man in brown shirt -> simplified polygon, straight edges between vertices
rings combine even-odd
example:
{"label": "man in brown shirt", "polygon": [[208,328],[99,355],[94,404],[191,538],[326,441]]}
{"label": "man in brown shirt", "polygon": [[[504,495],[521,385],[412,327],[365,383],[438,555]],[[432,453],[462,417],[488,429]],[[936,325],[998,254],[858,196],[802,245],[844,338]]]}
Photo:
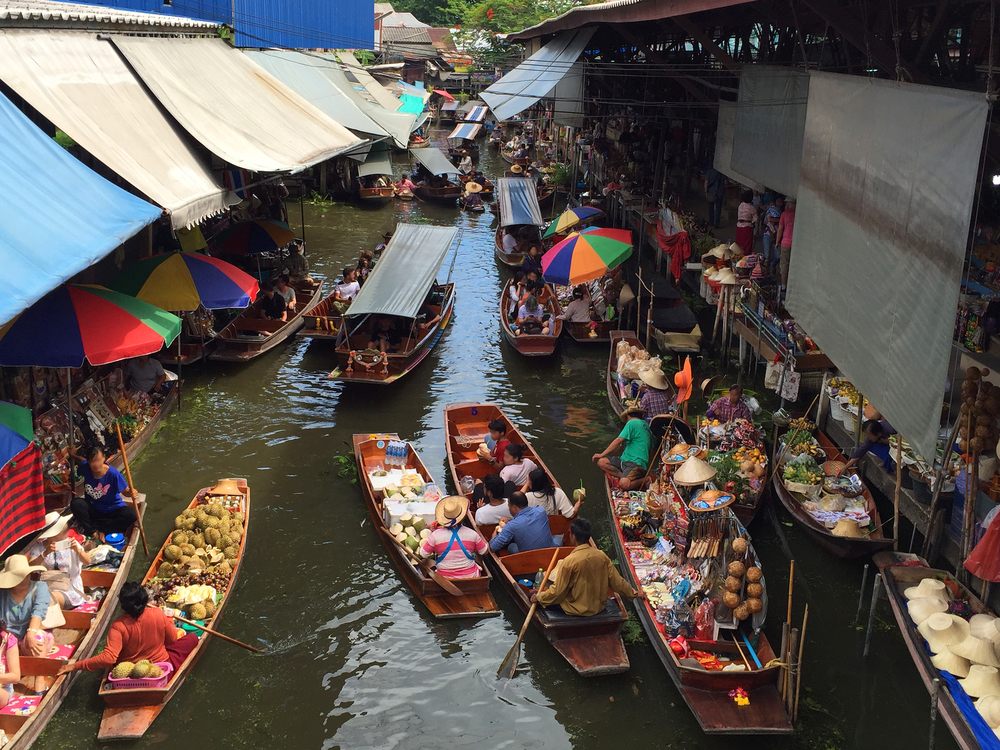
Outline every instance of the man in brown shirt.
{"label": "man in brown shirt", "polygon": [[543,591],[532,593],[530,601],[536,601],[543,606],[559,604],[566,615],[591,616],[599,613],[607,607],[608,588],[624,597],[646,599],[645,592],[637,591],[622,578],[606,554],[590,545],[592,526],[586,519],[578,517],[571,522],[568,532],[568,541],[575,549],[559,564],[555,584]]}

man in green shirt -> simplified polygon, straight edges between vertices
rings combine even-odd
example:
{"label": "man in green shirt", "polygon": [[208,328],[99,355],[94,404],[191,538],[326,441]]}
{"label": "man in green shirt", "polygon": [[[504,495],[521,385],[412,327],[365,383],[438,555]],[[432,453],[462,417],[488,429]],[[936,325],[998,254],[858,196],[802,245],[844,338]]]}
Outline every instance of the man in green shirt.
{"label": "man in green shirt", "polygon": [[[626,491],[641,488],[649,463],[649,457],[653,444],[652,434],[645,420],[645,410],[638,407],[630,407],[622,415],[625,425],[621,432],[602,453],[593,454],[592,460],[607,474],[619,479],[619,487]],[[621,448],[621,455],[607,455],[617,453]]]}

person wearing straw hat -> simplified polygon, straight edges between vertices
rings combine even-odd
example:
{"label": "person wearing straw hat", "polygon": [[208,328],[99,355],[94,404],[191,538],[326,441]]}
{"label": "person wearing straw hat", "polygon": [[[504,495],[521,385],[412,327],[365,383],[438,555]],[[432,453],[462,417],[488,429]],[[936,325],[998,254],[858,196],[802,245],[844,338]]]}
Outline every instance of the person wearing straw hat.
{"label": "person wearing straw hat", "polygon": [[463,197],[464,206],[468,210],[483,206],[483,201],[480,194],[484,188],[477,182],[470,181],[465,184],[465,194]]}
{"label": "person wearing straw hat", "polygon": [[449,496],[440,500],[435,507],[435,518],[437,526],[418,548],[418,554],[424,558],[434,558],[437,572],[448,578],[471,578],[480,576],[480,569],[475,555],[484,555],[487,550],[487,543],[475,530],[461,524],[468,511],[468,500],[461,496]]}
{"label": "person wearing straw hat", "polygon": [[519,164],[513,164],[510,169],[510,173],[514,176],[522,176],[523,172],[523,167]]}
{"label": "person wearing straw hat", "polygon": [[[633,406],[626,409],[621,416],[626,425],[620,433],[603,452],[593,454],[592,459],[606,474],[619,480],[619,487],[626,491],[640,488],[649,464],[650,451],[653,447],[653,438],[645,418],[647,412],[639,406]],[[620,451],[620,455],[610,455]]]}
{"label": "person wearing straw hat", "polygon": [[656,416],[670,414],[674,403],[669,382],[660,368],[646,368],[639,371],[639,377],[644,386],[640,389],[640,398],[639,405],[646,413],[646,421],[650,422]]}
{"label": "person wearing straw hat", "polygon": [[40,658],[47,654],[53,641],[53,634],[43,629],[43,624],[50,606],[51,598],[47,584],[32,579],[32,574],[47,570],[44,566],[30,564],[26,555],[17,554],[7,558],[0,573],[0,619],[6,630],[19,640],[19,652],[23,655]]}
{"label": "person wearing straw hat", "polygon": [[38,542],[29,549],[28,556],[32,565],[42,565],[49,571],[65,574],[62,581],[57,580],[58,576],[47,582],[52,599],[64,610],[72,610],[86,602],[82,580],[82,569],[91,563],[91,558],[76,539],[69,538],[69,516],[61,516],[56,510],[45,515],[45,522],[48,528],[39,535]]}
{"label": "person wearing straw hat", "polygon": [[725,424],[738,419],[751,420],[751,411],[743,399],[743,391],[741,385],[732,385],[727,395],[719,398],[708,408],[706,415],[707,419],[716,419]]}

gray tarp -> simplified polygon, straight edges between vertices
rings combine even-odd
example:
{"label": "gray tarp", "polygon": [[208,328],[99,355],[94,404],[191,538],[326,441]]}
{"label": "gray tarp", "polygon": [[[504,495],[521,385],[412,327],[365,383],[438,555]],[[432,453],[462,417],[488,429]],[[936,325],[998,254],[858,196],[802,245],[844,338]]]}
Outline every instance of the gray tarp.
{"label": "gray tarp", "polygon": [[434,147],[418,148],[410,149],[411,155],[419,161],[427,170],[436,175],[458,173],[457,167],[449,161],[442,151]]}
{"label": "gray tarp", "polygon": [[545,224],[537,198],[536,186],[533,180],[522,178],[500,178],[497,182],[497,197],[499,208],[501,226],[524,225],[542,226]]}
{"label": "gray tarp", "polygon": [[411,318],[417,315],[458,233],[458,228],[407,224],[399,224],[377,264],[349,308],[348,315],[352,317],[368,314],[380,314]]}
{"label": "gray tarp", "polygon": [[784,194],[792,196],[797,195],[807,101],[809,96],[809,74],[803,71],[767,66],[743,66],[730,165],[731,169]]}
{"label": "gray tarp", "polygon": [[392,166],[386,146],[381,143],[375,145],[369,153],[364,163],[358,167],[358,176],[381,175],[392,175]]}
{"label": "gray tarp", "polygon": [[813,73],[810,87],[787,299],[788,310],[852,382],[924,457],[934,457],[952,342],[952,337],[988,104],[984,95],[853,76]]}
{"label": "gray tarp", "polygon": [[578,128],[583,127],[584,62],[577,60],[571,67],[569,71],[554,88],[551,95],[554,100],[554,110],[553,119],[556,124]]}
{"label": "gray tarp", "polygon": [[714,160],[714,169],[733,180],[752,189],[763,192],[766,188],[761,184],[739,173],[731,167],[731,159],[738,103],[720,100]]}
{"label": "gray tarp", "polygon": [[491,108],[497,120],[502,121],[523,111],[542,98],[549,96],[563,78],[568,74],[595,32],[596,26],[562,32],[537,52],[483,91],[480,96]]}

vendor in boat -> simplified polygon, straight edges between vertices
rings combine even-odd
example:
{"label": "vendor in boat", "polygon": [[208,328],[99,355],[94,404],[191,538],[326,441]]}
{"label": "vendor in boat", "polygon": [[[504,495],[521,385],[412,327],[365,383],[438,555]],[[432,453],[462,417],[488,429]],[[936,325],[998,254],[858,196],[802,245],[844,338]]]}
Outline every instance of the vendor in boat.
{"label": "vendor in boat", "polygon": [[[70,506],[76,528],[86,536],[97,536],[102,542],[104,534],[117,533],[126,534],[138,518],[133,507],[125,502],[124,497],[138,498],[138,491],[129,488],[125,479],[117,469],[107,463],[103,450],[97,446],[92,446],[84,450],[81,463],[78,469],[84,483],[84,496],[72,499]],[[75,448],[71,448],[69,453],[72,459],[81,460],[81,455]]]}
{"label": "vendor in boat", "polygon": [[888,442],[889,432],[886,428],[886,423],[877,419],[870,419],[863,424],[865,439],[851,455],[850,459],[838,473],[838,476],[851,471],[865,454],[870,453],[877,457],[885,470],[891,474],[896,471],[895,463],[891,457],[891,449]]}
{"label": "vendor in boat", "polygon": [[[499,523],[501,519],[512,517],[504,491],[505,487],[503,480],[497,475],[489,474],[481,480],[477,480],[474,489],[473,498],[476,503],[475,519],[476,525],[489,525]],[[480,499],[476,498],[476,494],[481,494]]]}
{"label": "vendor in boat", "polygon": [[[625,409],[622,415],[625,425],[619,436],[615,438],[603,452],[594,454],[592,460],[609,476],[618,478],[620,489],[627,491],[641,488],[649,462],[650,452],[653,447],[652,433],[645,419],[646,411],[640,407],[636,406]],[[611,455],[621,450],[621,455]]]}
{"label": "vendor in boat", "polygon": [[544,310],[533,294],[524,303],[519,309],[516,323],[518,336],[527,335],[545,335],[549,333],[548,327],[544,320]]}
{"label": "vendor in boat", "polygon": [[343,270],[343,280],[334,286],[333,306],[342,314],[346,313],[351,303],[360,291],[360,284],[357,280],[357,270],[352,267],[345,267]]}
{"label": "vendor in boat", "polygon": [[68,663],[59,669],[59,675],[77,671],[104,671],[119,663],[126,661],[134,663],[145,660],[155,663],[169,662],[175,673],[200,641],[194,633],[183,634],[175,625],[172,618],[166,615],[162,609],[148,606],[148,591],[138,582],[129,581],[123,584],[117,601],[124,613],[109,627],[105,648],[101,653],[87,659]]}
{"label": "vendor in boat", "polygon": [[147,355],[143,355],[130,360],[126,369],[126,383],[128,388],[136,392],[151,394],[165,392],[170,388],[164,368],[159,361]]}
{"label": "vendor in boat", "polygon": [[378,350],[384,354],[389,353],[395,353],[401,342],[402,338],[397,329],[395,323],[391,317],[387,316],[380,316],[377,321],[369,343],[369,348]]}
{"label": "vendor in boat", "polygon": [[604,610],[608,602],[608,588],[624,598],[646,600],[644,591],[634,589],[618,572],[611,560],[604,552],[590,545],[593,525],[585,518],[575,518],[570,524],[566,539],[574,550],[559,563],[554,584],[542,591],[531,591],[530,600],[547,607],[558,605],[565,614],[576,616],[593,616]]}
{"label": "vendor in boat", "polygon": [[515,235],[516,231],[515,227],[507,227],[503,236],[502,241],[503,252],[508,255],[514,254],[520,251],[520,244],[518,239]]}
{"label": "vendor in boat", "polygon": [[511,519],[502,526],[498,526],[488,547],[495,553],[505,549],[510,553],[514,553],[559,546],[554,541],[550,531],[548,516],[544,508],[537,506],[530,506],[523,492],[514,492],[508,501]]}
{"label": "vendor in boat", "polygon": [[275,294],[284,300],[287,310],[294,314],[296,311],[296,294],[294,288],[290,286],[290,278],[288,274],[280,274],[275,282]]}
{"label": "vendor in boat", "polygon": [[522,262],[522,269],[526,274],[533,271],[540,277],[542,274],[542,267],[539,244],[536,242],[527,242],[528,248],[527,252]]}
{"label": "vendor in boat", "polygon": [[458,167],[459,172],[464,175],[470,175],[473,173],[474,169],[473,161],[467,149],[462,149],[461,153],[461,157]]}
{"label": "vendor in boat", "polygon": [[[63,574],[49,581],[51,598],[64,610],[74,610],[86,601],[82,577],[83,568],[91,564],[91,557],[76,539],[69,538],[69,528],[70,516],[61,516],[57,510],[45,515],[46,530],[39,534],[38,542],[29,549],[28,554],[31,564],[44,566],[48,571],[57,571]],[[55,579],[62,576],[62,582]]]}
{"label": "vendor in boat", "polygon": [[397,192],[408,191],[412,191],[416,186],[407,173],[403,173],[400,180],[395,183],[394,186]]}
{"label": "vendor in boat", "polygon": [[638,373],[643,385],[640,391],[641,395],[639,405],[646,413],[647,422],[651,421],[654,417],[672,413],[674,405],[674,401],[669,382],[661,369],[645,368]]}
{"label": "vendor in boat", "polygon": [[567,304],[558,318],[567,322],[584,323],[588,323],[592,320],[591,311],[591,305],[589,300],[585,298],[585,294],[584,287],[580,286],[573,289],[571,302]]}
{"label": "vendor in boat", "polygon": [[546,471],[542,469],[536,469],[529,473],[528,481],[520,488],[527,498],[530,505],[543,507],[548,515],[561,515],[570,519],[577,516],[583,502],[582,498],[574,504],[562,489],[554,486]]}
{"label": "vendor in boat", "polygon": [[743,388],[739,385],[732,385],[727,395],[721,397],[711,404],[706,413],[707,418],[711,420],[718,420],[724,424],[739,419],[752,421],[752,416],[749,408],[743,399]]}
{"label": "vendor in boat", "polygon": [[487,179],[482,171],[476,171],[472,181],[481,186],[485,188],[487,183]]}
{"label": "vendor in boat", "polygon": [[261,296],[258,300],[260,318],[277,321],[286,322],[289,314],[283,297],[275,293],[275,286],[273,282],[269,280],[261,284]]}
{"label": "vendor in boat", "polygon": [[466,210],[472,210],[483,207],[483,201],[481,196],[482,188],[480,184],[469,181],[465,187],[466,191],[463,200]]}
{"label": "vendor in boat", "polygon": [[475,555],[484,555],[488,548],[482,536],[470,527],[461,524],[468,511],[468,500],[460,496],[451,496],[440,499],[435,508],[435,519],[438,527],[425,539],[418,549],[418,554],[423,558],[435,557],[436,572],[448,578],[474,578],[480,576],[480,569]]}

